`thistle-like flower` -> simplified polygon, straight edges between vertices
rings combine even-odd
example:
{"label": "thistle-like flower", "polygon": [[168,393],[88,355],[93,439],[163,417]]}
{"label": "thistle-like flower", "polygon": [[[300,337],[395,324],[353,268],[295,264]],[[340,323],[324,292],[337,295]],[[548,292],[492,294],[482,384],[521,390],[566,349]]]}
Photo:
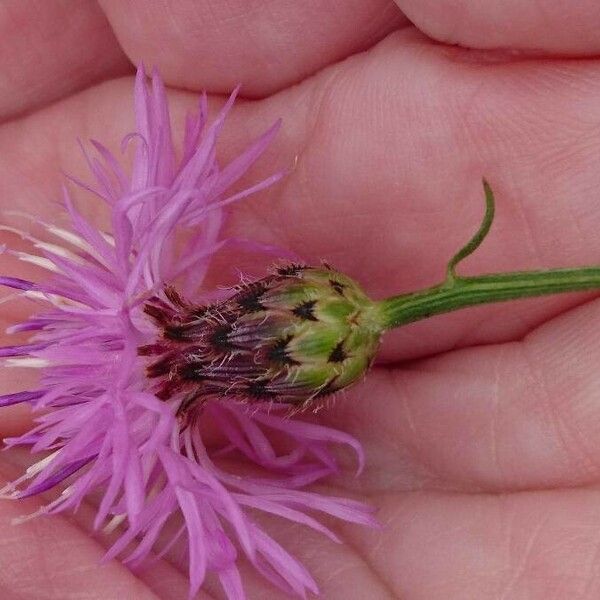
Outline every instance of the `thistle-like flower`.
{"label": "thistle-like flower", "polygon": [[[235,97],[234,93],[212,123],[207,123],[207,99],[201,97],[198,113],[187,119],[181,162],[176,162],[164,89],[156,73],[149,86],[142,68],[135,82],[136,131],[125,138],[124,146],[135,145],[133,167],[128,175],[105,147],[93,141],[98,157],[88,159],[96,184],[78,183],[105,202],[110,212],[112,231],[100,231],[79,212],[65,190],[63,204],[71,220],[71,230],[40,222],[56,243],[41,242],[26,235],[40,253],[5,252],[49,270],[48,280],[37,282],[0,276],[0,283],[39,303],[41,309],[26,322],[11,327],[9,332],[31,332],[30,343],[0,349],[6,366],[25,366],[42,370],[38,388],[0,396],[0,406],[27,402],[37,413],[37,425],[25,435],[5,441],[8,446],[26,446],[43,457],[5,489],[5,496],[17,499],[37,495],[59,485],[63,492],[39,512],[55,513],[73,510],[92,493],[100,497],[94,527],[119,526],[122,534],[106,555],[108,559],[119,556],[134,567],[152,554],[160,556],[173,543],[187,538],[190,596],[195,595],[209,570],[217,574],[229,599],[245,597],[236,563],[240,552],[268,579],[291,595],[305,596],[306,589],[317,593],[317,585],[303,566],[261,528],[249,512],[259,510],[309,526],[336,540],[336,536],[306,512],[320,512],[358,523],[373,524],[371,510],[357,502],[301,490],[338,470],[329,444],[345,444],[354,450],[362,467],[362,451],[356,439],[336,430],[289,419],[285,405],[281,411],[271,400],[289,401],[293,388],[308,377],[310,369],[286,380],[287,395],[271,399],[269,385],[284,373],[273,374],[260,360],[276,362],[275,349],[255,363],[249,355],[252,342],[294,334],[299,353],[314,360],[321,351],[310,347],[310,334],[300,331],[318,313],[324,327],[327,314],[340,310],[332,300],[301,307],[294,333],[278,327],[258,309],[267,299],[256,294],[263,284],[243,286],[229,304],[199,308],[182,300],[167,284],[175,283],[198,304],[212,291],[202,285],[211,256],[230,240],[219,238],[226,206],[278,181],[280,173],[227,197],[226,192],[261,154],[277,130],[277,123],[222,170],[215,159],[215,143]],[[239,476],[218,466],[213,458],[229,454],[245,458],[270,476]],[[204,418],[220,430],[224,441],[217,447],[206,445],[198,428],[190,425]],[[275,306],[278,277],[270,279],[269,302]],[[285,452],[269,441],[273,432],[286,439]],[[328,382],[320,374],[310,389],[325,391]],[[236,324],[245,321],[248,334],[222,329]],[[289,348],[281,347],[278,361],[285,362]],[[240,384],[249,368],[249,385]],[[253,400],[251,411],[242,401]]]}
{"label": "thistle-like flower", "polygon": [[276,270],[271,276],[238,286],[231,297],[215,305],[197,306],[184,301],[174,289],[165,290],[168,303],[156,297],[145,306],[145,312],[153,318],[161,331],[161,341],[139,348],[142,355],[159,355],[148,367],[148,377],[159,379],[155,395],[164,399],[183,393],[179,412],[184,413],[211,397],[228,397],[250,402],[263,401],[302,407],[314,404],[314,400],[349,386],[365,374],[377,351],[382,330],[374,304],[353,280],[327,266],[318,268],[290,264]]}

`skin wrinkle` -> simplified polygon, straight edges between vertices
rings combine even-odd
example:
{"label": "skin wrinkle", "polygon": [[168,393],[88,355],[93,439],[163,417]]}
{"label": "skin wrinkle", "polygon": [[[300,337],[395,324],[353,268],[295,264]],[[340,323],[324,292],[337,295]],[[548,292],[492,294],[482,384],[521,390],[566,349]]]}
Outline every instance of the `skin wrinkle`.
{"label": "skin wrinkle", "polygon": [[[310,187],[310,178],[301,175],[307,171],[301,167],[304,155],[310,145],[310,138],[316,129],[321,109],[321,97],[324,92],[320,92],[319,87],[309,83],[313,76],[309,76],[303,86],[308,86],[309,90],[303,90],[303,94],[308,98],[301,104],[311,107],[310,109],[301,107],[306,117],[302,138],[302,142],[297,148],[290,174],[294,176],[296,182],[301,191],[296,193],[301,199],[310,197]],[[267,231],[267,240],[271,237],[278,239],[282,247],[297,247],[290,242],[292,232],[276,226],[276,224],[268,220],[262,220],[259,224],[263,231]],[[285,195],[291,183],[291,177],[285,177],[277,184],[281,195]],[[314,110],[315,116],[311,117]]]}
{"label": "skin wrinkle", "polygon": [[[342,578],[352,568],[349,564],[346,566],[341,566],[336,569],[332,569],[327,575],[327,579],[334,582]],[[390,595],[387,597],[393,600],[394,596],[392,595],[390,590]]]}
{"label": "skin wrinkle", "polygon": [[[380,536],[374,546],[367,552],[354,543],[352,538],[342,537],[344,543],[350,547],[361,559],[364,563],[368,565],[371,572],[378,577],[379,582],[387,588],[391,598],[400,598],[400,590],[397,590],[396,587],[375,563],[377,562],[371,557],[377,554],[380,548],[383,550],[383,536]],[[341,537],[343,529],[343,525],[337,525],[335,530]],[[386,529],[386,522],[381,523],[383,529]],[[393,520],[390,516],[389,521]]]}
{"label": "skin wrinkle", "polygon": [[[318,134],[319,126],[324,117],[326,99],[331,92],[335,87],[335,82],[339,76],[337,72],[332,70],[326,80],[319,86],[311,85],[309,105],[311,109],[306,111],[307,119],[302,138],[302,144],[300,145],[295,157],[294,168],[294,173],[308,173],[308,170],[301,168],[304,162],[303,158],[306,153],[308,148],[310,148]],[[309,199],[314,203],[316,196],[311,191],[311,182],[309,177],[302,177],[300,188],[306,190],[300,194],[304,199]],[[289,232],[278,230],[278,233],[284,234],[283,240],[289,241]],[[290,183],[284,180],[283,185],[287,187]],[[287,191],[284,187],[283,194]]]}
{"label": "skin wrinkle", "polygon": [[594,552],[591,554],[587,571],[588,575],[584,582],[581,592],[581,598],[593,598],[592,593],[594,593],[592,586],[596,580],[598,581],[600,573],[600,532],[599,530],[596,539]]}
{"label": "skin wrinkle", "polygon": [[[539,396],[540,400],[536,405],[544,408],[544,413],[551,422],[564,457],[577,469],[581,468],[581,463],[574,460],[572,441],[579,441],[578,432],[567,426],[564,418],[560,417],[560,410],[552,400],[552,394],[541,371],[536,365],[535,352],[532,344],[526,338],[517,349],[524,360],[524,365],[528,368],[528,373],[535,386],[536,392],[542,392]],[[590,453],[584,450],[582,443],[577,443],[575,448],[583,459],[589,474],[594,476],[598,471],[598,464]]]}
{"label": "skin wrinkle", "polygon": [[488,395],[492,398],[492,407],[490,419],[490,454],[492,458],[492,462],[502,479],[503,468],[498,453],[498,422],[500,411],[501,402],[500,395],[500,368],[504,361],[507,348],[503,348],[498,354],[497,359],[494,364],[494,377],[492,385]]}
{"label": "skin wrinkle", "polygon": [[476,106],[479,104],[478,99],[485,95],[488,85],[485,81],[475,82],[470,91],[468,100],[460,103],[460,107],[456,108],[453,113],[459,120],[459,124],[463,133],[467,136],[467,138],[479,152],[483,158],[486,153],[486,145],[480,143],[480,134],[473,125],[473,121],[476,121]]}
{"label": "skin wrinkle", "polygon": [[525,237],[530,249],[528,253],[534,257],[532,264],[532,268],[542,269],[547,267],[547,260],[545,260],[544,255],[534,231],[531,220],[523,203],[523,199],[517,199],[512,206],[516,207],[524,225]]}
{"label": "skin wrinkle", "polygon": [[[499,567],[499,576],[505,576],[505,573],[509,573],[512,567],[514,554],[512,550],[512,544],[514,537],[514,532],[516,528],[516,516],[515,511],[511,511],[505,510],[500,517],[502,527],[505,531],[503,538],[502,550],[501,554],[503,558],[501,567]],[[498,496],[498,503],[505,505],[505,496]]]}
{"label": "skin wrinkle", "polygon": [[[595,537],[591,545],[592,547],[589,558],[585,563],[589,564],[588,575],[574,576],[577,582],[581,581],[581,588],[578,592],[577,598],[581,597],[584,600],[588,598],[591,600],[597,598],[598,585],[600,581],[598,565],[599,550],[598,537]],[[578,535],[574,535],[566,542],[573,542],[581,539],[585,544],[587,528]],[[556,598],[560,600],[560,590],[557,590]],[[590,529],[597,534],[597,528]],[[594,570],[594,563],[596,567]],[[592,588],[595,587],[596,591]],[[586,544],[588,547],[590,544]]]}
{"label": "skin wrinkle", "polygon": [[580,124],[578,130],[571,133],[569,139],[561,140],[550,150],[540,157],[544,161],[545,168],[548,172],[561,173],[566,178],[573,175],[573,168],[569,167],[569,163],[579,165],[579,169],[584,169],[587,160],[594,156],[594,151],[597,144],[598,134],[600,130],[597,125],[594,126],[597,131],[590,129],[586,131],[586,126]]}
{"label": "skin wrinkle", "polygon": [[524,550],[515,568],[512,576],[509,580],[499,596],[499,600],[510,600],[512,592],[517,584],[524,574],[527,564],[530,559],[531,555],[543,529],[549,521],[549,517],[544,515],[534,527],[530,534]]}
{"label": "skin wrinkle", "polygon": [[575,239],[586,239],[581,225],[579,219],[576,214],[572,205],[567,205],[568,208],[567,213],[570,223],[576,232]]}
{"label": "skin wrinkle", "polygon": [[416,425],[411,413],[410,407],[409,407],[407,395],[403,394],[401,400],[407,422],[411,431],[412,431],[414,438],[417,439],[418,437],[418,433]]}
{"label": "skin wrinkle", "polygon": [[[420,490],[428,484],[433,483],[432,489],[445,489],[449,486],[452,487],[457,484],[451,482],[436,469],[425,457],[420,451],[421,444],[418,432],[414,424],[414,419],[409,419],[409,425],[413,435],[412,443],[404,438],[399,439],[395,439],[390,448],[397,451],[409,449],[412,469],[418,473],[418,481],[422,481],[410,489],[402,488],[397,491],[410,491],[415,492]],[[402,398],[403,414],[408,410],[409,398],[407,393],[403,390],[402,383],[399,379],[402,375],[401,371],[396,371],[386,368],[384,371],[394,392],[390,396],[396,399],[398,395]],[[390,422],[390,431],[392,435],[396,428],[392,422]],[[379,488],[379,492],[388,490]]]}
{"label": "skin wrinkle", "polygon": [[368,570],[369,573],[375,581],[379,584],[378,587],[381,587],[389,593],[389,598],[397,598],[394,588],[383,578],[366,554],[365,554],[343,535],[336,523],[333,528],[333,529],[340,537],[345,545],[349,548]]}
{"label": "skin wrinkle", "polygon": [[[532,379],[536,382],[537,389],[542,391],[540,406],[544,407],[544,413],[550,418],[558,441],[563,450],[562,454],[578,471],[582,466],[589,475],[596,475],[600,469],[600,461],[586,449],[579,429],[573,426],[569,426],[554,402],[552,400],[552,394],[542,373],[536,365],[533,346],[526,341],[521,346],[521,355],[525,360],[525,364],[528,368]],[[574,460],[574,450],[578,453],[584,463]]]}
{"label": "skin wrinkle", "polygon": [[[416,459],[419,446],[419,436],[410,412],[407,395],[396,381],[398,374],[387,368],[382,369],[394,391],[393,395],[395,402],[400,395],[400,402],[413,436],[412,443],[403,438],[396,438],[392,435],[392,440],[385,447],[385,456],[403,456],[408,453],[411,464],[411,469],[418,472],[418,478],[409,484],[411,490],[418,490],[429,480],[437,480],[440,476],[432,470],[429,465],[424,463],[423,459]],[[385,492],[395,488],[399,491],[406,490],[407,485],[402,471],[393,477],[389,476],[385,485],[378,486],[379,490]],[[371,498],[375,495],[371,492]],[[394,434],[393,429],[389,432]],[[408,461],[404,458],[403,463]]]}

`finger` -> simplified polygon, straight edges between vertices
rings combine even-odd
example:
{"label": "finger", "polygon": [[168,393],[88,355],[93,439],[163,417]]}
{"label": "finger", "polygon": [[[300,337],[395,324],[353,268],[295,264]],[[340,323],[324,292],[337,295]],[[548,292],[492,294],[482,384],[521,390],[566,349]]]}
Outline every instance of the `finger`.
{"label": "finger", "polygon": [[600,577],[597,566],[598,532],[600,493],[589,490],[567,490],[561,491],[535,492],[501,496],[420,493],[374,498],[380,507],[379,517],[384,525],[381,531],[368,532],[345,526],[344,530],[354,547],[365,556],[375,571],[399,597],[410,599],[445,600],[449,598],[464,600],[476,598],[596,598],[600,592]]}
{"label": "finger", "polygon": [[169,85],[193,89],[203,89],[223,93],[242,83],[242,94],[249,96],[263,96],[300,80],[331,63],[368,48],[388,33],[406,22],[397,7],[389,0],[353,0],[340,3],[313,0],[297,3],[292,0],[246,1],[223,2],[212,0],[170,0],[159,4],[135,0],[124,2],[116,0],[102,0],[101,4],[124,49],[133,62],[143,61],[159,67]]}
{"label": "finger", "polygon": [[481,49],[514,49],[563,55],[594,55],[600,51],[600,37],[597,32],[600,25],[600,8],[595,0],[585,0],[581,2],[567,4],[558,0],[539,2],[532,0],[512,0],[500,2],[496,0],[442,0],[396,0],[397,4],[416,26],[435,39],[446,43]]}
{"label": "finger", "polygon": [[[369,463],[361,482],[372,490],[445,489],[498,491],[580,486],[594,483],[600,476],[600,405],[598,397],[600,350],[597,333],[600,322],[600,304],[596,301],[571,311],[539,328],[522,342],[458,350],[430,359],[415,362],[405,369],[374,369],[364,386],[353,389],[330,410],[319,414],[319,420],[348,431],[364,443]],[[357,483],[346,477],[345,484],[355,488]]]}
{"label": "finger", "polygon": [[0,49],[0,121],[44,105],[93,83],[128,72],[132,68],[118,45],[103,14],[93,0],[73,2],[62,0],[47,2],[43,0],[6,0],[0,5],[0,35],[2,42]]}

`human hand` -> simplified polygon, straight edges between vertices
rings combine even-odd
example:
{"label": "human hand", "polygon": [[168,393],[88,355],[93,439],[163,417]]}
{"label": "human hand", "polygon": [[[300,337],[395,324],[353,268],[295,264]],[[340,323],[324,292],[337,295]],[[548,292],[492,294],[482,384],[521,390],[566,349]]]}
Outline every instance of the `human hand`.
{"label": "human hand", "polygon": [[[483,247],[460,268],[470,273],[597,263],[600,252],[596,211],[599,67],[598,10],[592,2],[565,9],[562,3],[507,3],[443,2],[397,2],[425,33],[474,50],[433,42],[413,28],[396,7],[385,1],[333,3],[255,2],[104,2],[101,10],[93,3],[4,3],[1,110],[0,160],[3,206],[54,217],[62,170],[84,178],[87,172],[74,138],[98,138],[114,149],[133,123],[130,102],[132,66],[114,40],[113,30],[130,61],[157,65],[172,91],[176,113],[191,107],[199,89],[222,95],[242,81],[242,97],[225,129],[224,159],[281,115],[284,128],[256,169],[257,177],[296,164],[282,184],[236,208],[229,224],[230,233],[286,247],[315,262],[323,258],[361,282],[374,298],[417,289],[441,280],[445,262],[473,231],[482,211],[480,176],[487,176],[497,196],[497,220]],[[597,539],[600,528],[600,495],[597,491],[599,436],[597,303],[591,295],[570,295],[471,309],[408,326],[387,335],[379,362],[367,379],[314,418],[352,433],[364,443],[369,463],[359,480],[349,474],[332,483],[329,492],[358,497],[378,507],[383,530],[373,532],[355,525],[332,525],[348,544],[339,546],[302,529],[271,523],[271,531],[316,574],[324,598],[596,598],[599,590]],[[107,540],[89,535],[89,506],[74,521],[57,516],[12,527],[11,518],[35,509],[34,500],[0,504],[0,579],[6,598],[183,598],[187,592],[185,570],[175,556],[133,576],[117,562],[97,567]],[[243,569],[249,597],[282,597],[249,569]],[[29,425],[23,409],[3,409],[2,435],[9,435]],[[5,304],[1,314],[8,323],[20,319],[27,307]],[[4,453],[3,473],[10,478],[19,455]],[[22,267],[1,256],[2,273],[22,274]],[[9,392],[24,375],[15,372],[1,382]],[[205,593],[219,597],[218,587],[209,581]]]}

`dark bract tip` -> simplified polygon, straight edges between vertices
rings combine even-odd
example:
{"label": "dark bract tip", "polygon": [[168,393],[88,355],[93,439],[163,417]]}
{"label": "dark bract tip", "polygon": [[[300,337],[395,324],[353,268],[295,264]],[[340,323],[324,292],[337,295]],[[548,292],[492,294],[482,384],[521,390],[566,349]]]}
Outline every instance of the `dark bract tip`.
{"label": "dark bract tip", "polygon": [[292,263],[277,268],[275,273],[281,276],[286,276],[295,277],[299,276],[302,272],[308,268],[308,266],[303,264],[297,263]]}

